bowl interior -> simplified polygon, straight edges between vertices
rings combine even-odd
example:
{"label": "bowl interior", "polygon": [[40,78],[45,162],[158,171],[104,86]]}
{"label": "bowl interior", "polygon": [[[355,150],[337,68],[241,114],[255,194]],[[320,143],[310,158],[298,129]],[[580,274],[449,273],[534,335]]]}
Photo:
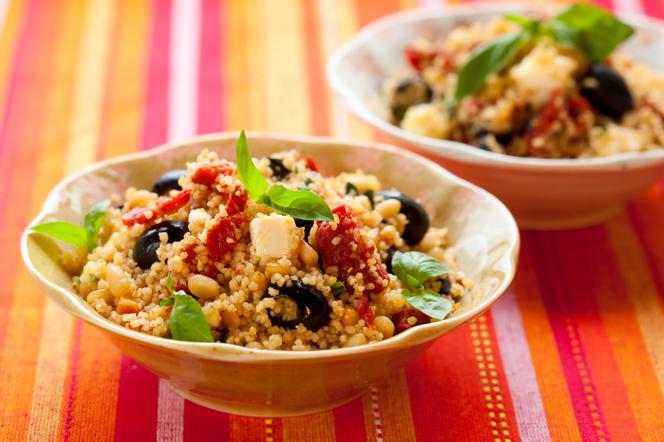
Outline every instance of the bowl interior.
{"label": "bowl interior", "polygon": [[[283,149],[296,149],[306,156],[314,158],[324,175],[360,169],[377,175],[385,188],[395,188],[422,201],[431,216],[432,226],[448,226],[450,237],[457,250],[458,266],[477,283],[472,297],[465,300],[461,309],[451,318],[445,321],[446,327],[458,325],[486,308],[508,285],[513,275],[518,245],[518,233],[515,222],[505,207],[495,198],[484,191],[457,178],[433,163],[408,152],[385,146],[372,146],[366,143],[352,143],[324,139],[280,137],[248,133],[248,138],[252,155],[258,158]],[[150,188],[155,178],[165,171],[183,167],[184,162],[193,160],[203,148],[217,152],[221,157],[233,159],[237,134],[224,134],[200,138],[192,142],[167,147],[144,153],[117,158],[91,166],[67,178],[54,189],[35,222],[59,220],[81,223],[85,212],[95,203],[114,194],[122,195],[128,187]],[[176,341],[159,339],[123,328],[98,316],[87,303],[73,292],[71,279],[57,263],[58,247],[51,239],[38,234],[26,233],[23,239],[24,258],[29,268],[41,284],[47,286],[47,290],[55,302],[71,313],[85,320],[115,333],[132,334],[134,338],[153,342],[158,341],[162,345],[182,345]],[[200,345],[222,345],[242,352],[248,349],[222,344],[195,344]],[[393,339],[408,339],[408,331]],[[443,323],[430,324],[432,331]]]}
{"label": "bowl interior", "polygon": [[[603,158],[577,159],[559,159],[519,158],[480,150],[462,143],[425,137],[408,132],[389,123],[385,101],[382,95],[382,83],[396,73],[412,71],[404,56],[404,49],[417,38],[424,36],[436,41],[446,35],[456,26],[473,22],[486,22],[505,13],[524,13],[538,8],[522,3],[479,3],[419,9],[389,15],[369,25],[332,55],[328,63],[327,76],[332,87],[347,107],[366,122],[395,137],[452,159],[480,164],[488,162],[518,168],[527,166],[548,167],[564,166],[585,167],[589,165],[610,167],[616,170],[626,167],[625,162],[630,161],[630,167],[651,162],[653,158],[664,159],[664,153],[657,151],[621,154]],[[619,49],[652,70],[664,72],[664,25],[656,20],[634,15],[620,15],[637,29],[635,35]]]}

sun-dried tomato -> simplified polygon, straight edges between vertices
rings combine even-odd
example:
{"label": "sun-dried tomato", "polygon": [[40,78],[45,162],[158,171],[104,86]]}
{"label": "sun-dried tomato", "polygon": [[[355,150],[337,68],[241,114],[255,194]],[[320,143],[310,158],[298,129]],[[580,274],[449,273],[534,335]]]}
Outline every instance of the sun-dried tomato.
{"label": "sun-dried tomato", "polygon": [[[396,313],[392,316],[392,320],[395,325],[395,334],[398,334],[416,325],[424,324],[430,322],[430,317],[416,309],[408,309],[410,310],[403,311]],[[408,319],[410,317],[415,317],[416,321],[414,325],[409,324]]]}
{"label": "sun-dried tomato", "polygon": [[551,97],[547,103],[542,109],[534,118],[532,122],[530,131],[527,133],[525,141],[529,151],[534,156],[539,156],[539,153],[545,149],[534,141],[540,138],[546,138],[555,122],[561,119],[564,111],[564,101],[559,91],[554,91]]}
{"label": "sun-dried tomato", "polygon": [[[338,276],[346,284],[349,277],[358,273],[362,274],[365,287],[364,293],[369,295],[382,292],[389,282],[389,278],[384,268],[374,245],[361,230],[359,222],[349,207],[344,205],[334,209],[333,213],[337,215],[339,222],[323,222],[317,221],[316,242],[318,250],[326,266],[336,266],[338,270]],[[367,261],[373,260],[374,264],[370,266]]]}
{"label": "sun-dried tomato", "polygon": [[142,224],[156,219],[161,216],[172,213],[178,210],[189,202],[191,195],[191,190],[185,190],[168,199],[158,203],[155,209],[136,207],[131,210],[122,216],[122,222],[127,226],[131,226],[135,224]]}
{"label": "sun-dried tomato", "polygon": [[214,261],[219,261],[227,254],[232,251],[241,236],[241,228],[249,219],[242,215],[237,214],[222,219],[208,231],[206,244],[208,249],[208,256]]}
{"label": "sun-dried tomato", "polygon": [[365,294],[362,298],[358,307],[358,313],[361,319],[363,319],[369,327],[374,328],[374,320],[375,314],[374,310],[370,307],[369,300],[370,302],[369,296]]}
{"label": "sun-dried tomato", "polygon": [[219,164],[205,164],[197,169],[192,176],[192,182],[199,184],[203,184],[211,187],[216,181],[216,180],[219,175],[232,175],[234,171],[233,167],[227,163],[223,163]]}
{"label": "sun-dried tomato", "polygon": [[306,157],[305,160],[307,168],[316,172],[319,172],[319,169],[317,165],[313,159]]}
{"label": "sun-dried tomato", "polygon": [[226,208],[228,216],[237,214],[243,212],[246,207],[248,197],[246,191],[238,189],[230,195],[226,204]]}
{"label": "sun-dried tomato", "polygon": [[435,57],[436,53],[434,51],[426,50],[412,46],[408,46],[405,51],[405,56],[407,60],[411,65],[414,69],[420,72],[427,66],[432,62]]}

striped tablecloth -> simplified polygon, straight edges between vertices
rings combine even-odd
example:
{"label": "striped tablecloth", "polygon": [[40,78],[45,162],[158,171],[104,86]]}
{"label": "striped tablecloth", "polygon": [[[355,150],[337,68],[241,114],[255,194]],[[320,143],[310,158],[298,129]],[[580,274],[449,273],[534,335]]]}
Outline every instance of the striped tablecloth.
{"label": "striped tablecloth", "polygon": [[[513,286],[491,312],[440,340],[417,360],[360,399],[336,410],[312,416],[283,419],[249,418],[213,412],[179,398],[153,375],[117,351],[98,331],[69,317],[48,301],[28,275],[19,258],[19,236],[54,184],[66,175],[90,162],[202,133],[240,128],[372,138],[377,134],[344,113],[325,84],[324,63],[330,51],[371,20],[395,10],[417,6],[415,0],[265,0],[261,1],[135,0],[0,0],[0,392],[0,440],[148,441],[153,440],[316,441],[405,440],[491,441],[664,440],[664,185],[646,191],[610,223],[588,229],[550,233],[524,231],[520,268]],[[664,0],[604,0],[606,6],[664,16]]]}

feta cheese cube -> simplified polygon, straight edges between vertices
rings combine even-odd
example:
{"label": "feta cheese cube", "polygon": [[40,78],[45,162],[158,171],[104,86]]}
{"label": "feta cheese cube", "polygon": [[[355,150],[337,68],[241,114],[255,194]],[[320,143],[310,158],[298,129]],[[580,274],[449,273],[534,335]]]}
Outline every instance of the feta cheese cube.
{"label": "feta cheese cube", "polygon": [[271,214],[266,216],[260,216],[252,220],[250,224],[250,235],[257,254],[261,258],[274,258],[289,257],[293,255],[299,246],[301,239],[301,231],[297,227],[292,217],[275,214]]}

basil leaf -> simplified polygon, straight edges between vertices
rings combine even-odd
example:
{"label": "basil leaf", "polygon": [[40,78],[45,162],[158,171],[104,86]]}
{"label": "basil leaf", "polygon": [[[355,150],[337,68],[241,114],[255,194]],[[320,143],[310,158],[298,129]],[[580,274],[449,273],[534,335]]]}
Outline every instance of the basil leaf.
{"label": "basil leaf", "polygon": [[172,338],[176,340],[195,342],[214,342],[213,338],[206,319],[199,304],[193,297],[182,292],[178,291],[173,294],[174,302],[169,318],[169,326]]}
{"label": "basil leaf", "polygon": [[487,77],[491,74],[499,71],[508,64],[515,55],[530,39],[530,34],[526,31],[522,31],[516,34],[510,35],[499,38],[479,48],[466,63],[462,66],[458,72],[457,86],[455,92],[454,99],[458,101],[464,97],[472,94],[481,88]]}
{"label": "basil leaf", "polygon": [[174,303],[174,299],[171,295],[171,297],[163,298],[160,302],[160,306],[163,307],[172,306]]}
{"label": "basil leaf", "polygon": [[539,21],[528,17],[516,14],[507,14],[503,16],[506,20],[511,21],[519,25],[533,36],[537,35],[539,31],[540,25]]}
{"label": "basil leaf", "polygon": [[397,252],[393,255],[391,263],[393,272],[407,287],[418,289],[422,287],[423,282],[433,277],[439,276],[448,272],[449,268],[444,264],[429,255],[419,252]]}
{"label": "basil leaf", "polygon": [[584,3],[580,3],[569,6],[547,24],[545,31],[560,44],[577,48],[583,52],[594,62],[605,60],[609,54],[634,33],[634,29],[608,12],[598,7]]}
{"label": "basil leaf", "polygon": [[248,146],[245,133],[242,131],[236,143],[236,158],[238,171],[240,180],[253,200],[258,201],[267,190],[269,186],[268,182],[260,173],[254,164],[248,150]]}
{"label": "basil leaf", "polygon": [[97,245],[97,239],[98,233],[105,220],[106,213],[110,205],[110,200],[104,200],[94,205],[86,215],[84,219],[84,227],[87,232],[87,242],[88,248],[91,252]]}
{"label": "basil leaf", "polygon": [[430,317],[441,320],[445,318],[449,314],[452,309],[452,303],[438,294],[428,291],[420,291],[413,293],[403,289],[402,295],[411,306],[424,313]]}
{"label": "basil leaf", "polygon": [[292,190],[287,188],[282,185],[273,185],[261,197],[259,201],[275,210],[277,212],[285,215],[289,215],[296,219],[313,221],[317,220],[326,221],[332,221],[334,220],[331,210],[325,201],[318,195],[311,191],[302,189],[298,190]]}
{"label": "basil leaf", "polygon": [[346,291],[346,288],[344,284],[339,281],[336,281],[331,287],[331,291],[333,295],[335,297],[341,294]]}
{"label": "basil leaf", "polygon": [[67,222],[57,221],[37,225],[30,227],[31,230],[46,234],[64,242],[70,244],[77,246],[87,246],[88,242],[88,237],[86,229],[78,225]]}
{"label": "basil leaf", "polygon": [[345,189],[345,193],[349,195],[352,194],[359,195],[360,193],[354,184],[350,182],[347,182],[346,185]]}

